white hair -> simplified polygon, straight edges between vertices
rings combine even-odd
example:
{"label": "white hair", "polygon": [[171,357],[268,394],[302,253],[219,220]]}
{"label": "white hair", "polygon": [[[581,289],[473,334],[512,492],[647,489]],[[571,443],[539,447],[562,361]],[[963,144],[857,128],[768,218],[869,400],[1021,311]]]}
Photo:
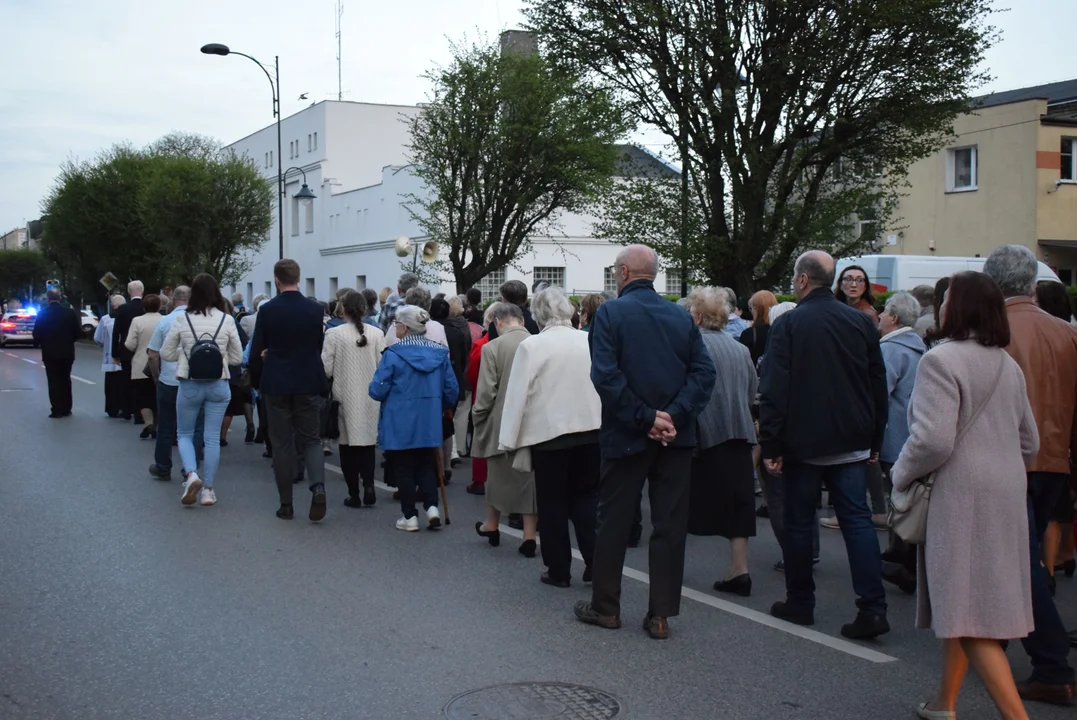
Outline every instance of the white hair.
{"label": "white hair", "polygon": [[144,284],[138,280],[130,281],[127,287],[129,297],[141,297],[144,292]]}
{"label": "white hair", "polygon": [[240,292],[236,292],[231,295],[231,300],[234,305],[242,304],[244,301],[244,295]]}
{"label": "white hair", "polygon": [[531,303],[531,310],[536,323],[542,328],[549,326],[570,326],[575,310],[567,296],[561,288],[555,286],[551,286],[541,290],[533,296]]}
{"label": "white hair", "polygon": [[255,295],[252,301],[252,305],[255,312],[257,312],[261,304],[265,301],[269,299],[267,295],[260,293]]}
{"label": "white hair", "polygon": [[430,320],[430,316],[428,311],[418,306],[412,305],[405,305],[398,308],[395,317],[395,321],[404,324],[410,334],[425,334],[427,331],[427,324]]}
{"label": "white hair", "polygon": [[772,325],[783,314],[796,308],[797,304],[793,302],[782,302],[770,308],[768,316],[769,322]]}
{"label": "white hair", "polygon": [[116,309],[125,304],[126,300],[122,295],[113,295],[110,299],[110,306],[112,309]]}
{"label": "white hair", "polygon": [[1033,295],[1038,271],[1038,262],[1034,254],[1025,246],[1011,244],[1001,246],[992,252],[984,264],[982,272],[995,280],[1006,298]]}
{"label": "white hair", "polygon": [[918,300],[910,293],[902,291],[895,293],[888,298],[885,304],[884,313],[888,314],[895,318],[900,327],[913,327],[920,316],[921,306]]}

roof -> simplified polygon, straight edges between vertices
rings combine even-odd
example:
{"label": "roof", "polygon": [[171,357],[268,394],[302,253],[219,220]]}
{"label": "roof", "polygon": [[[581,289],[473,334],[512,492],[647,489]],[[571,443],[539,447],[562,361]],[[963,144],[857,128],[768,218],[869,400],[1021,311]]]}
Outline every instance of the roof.
{"label": "roof", "polygon": [[679,170],[645,148],[631,144],[616,145],[619,156],[615,173],[619,177],[679,177]]}
{"label": "roof", "polygon": [[1077,100],[1077,78],[1048,84],[1013,90],[998,92],[973,98],[970,105],[974,108],[985,108],[1036,99],[1046,99],[1049,104],[1053,104]]}
{"label": "roof", "polygon": [[1077,104],[1070,104],[1056,110],[1050,111],[1041,117],[1041,123],[1048,125],[1077,126]]}

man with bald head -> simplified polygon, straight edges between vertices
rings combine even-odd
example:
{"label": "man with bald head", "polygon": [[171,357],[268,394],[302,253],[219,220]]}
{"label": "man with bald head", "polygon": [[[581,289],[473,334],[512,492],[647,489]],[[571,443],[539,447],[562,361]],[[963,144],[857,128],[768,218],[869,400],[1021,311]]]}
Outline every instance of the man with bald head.
{"label": "man with bald head", "polygon": [[75,356],[75,345],[81,334],[81,321],[75,311],[61,304],[61,292],[51,288],[47,293],[48,305],[37,316],[33,330],[33,341],[41,348],[42,362],[45,368],[51,407],[50,418],[63,418],[72,415],[72,397],[71,372]]}
{"label": "man with bald head", "polygon": [[649,544],[650,600],[643,627],[654,639],[665,639],[669,633],[668,618],[679,614],[687,525],[691,458],[696,442],[695,419],[709,399],[717,374],[697,328],[690,315],[658,294],[653,286],[658,260],[654,251],[643,245],[628,246],[618,255],[614,268],[619,297],[600,306],[592,319],[589,334],[592,360],[591,379],[603,405],[600,438],[602,465],[598,504],[598,522],[592,572],[593,592],[591,601],[577,603],[574,613],[580,621],[612,629],[620,627],[620,593],[624,559],[644,482],[648,481],[653,532]]}
{"label": "man with bald head", "polygon": [[869,316],[837,300],[832,289],[835,276],[835,260],[825,252],[811,251],[800,256],[795,263],[793,285],[799,304],[795,311],[784,314],[772,326],[762,367],[760,389],[760,442],[767,472],[781,476],[784,495],[785,542],[783,546],[787,600],[775,603],[770,612],[778,618],[802,625],[814,624],[815,588],[812,572],[812,532],[815,522],[815,501],[824,483],[832,500],[847,549],[859,613],[855,621],[842,627],[842,635],[855,639],[874,638],[889,631],[885,593],[882,583],[880,550],[867,501],[867,465],[877,463],[889,410],[886,373],[876,328]]}

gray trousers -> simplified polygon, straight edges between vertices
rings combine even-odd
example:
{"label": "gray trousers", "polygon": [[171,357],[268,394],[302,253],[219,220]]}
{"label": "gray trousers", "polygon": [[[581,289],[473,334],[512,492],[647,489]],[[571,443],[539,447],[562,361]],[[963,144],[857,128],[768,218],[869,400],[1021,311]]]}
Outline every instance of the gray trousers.
{"label": "gray trousers", "polygon": [[324,482],[325,461],[320,440],[321,414],[325,399],[317,395],[266,395],[266,405],[270,439],[274,450],[273,469],[281,504],[291,504],[293,497],[293,482],[301,471],[300,457],[305,465],[310,488]]}

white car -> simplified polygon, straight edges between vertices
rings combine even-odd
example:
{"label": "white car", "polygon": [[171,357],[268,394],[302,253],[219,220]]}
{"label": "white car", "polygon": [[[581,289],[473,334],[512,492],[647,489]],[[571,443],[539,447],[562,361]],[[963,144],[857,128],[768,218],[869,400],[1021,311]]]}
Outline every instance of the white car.
{"label": "white car", "polygon": [[15,343],[34,344],[32,332],[36,321],[36,312],[30,309],[11,310],[0,318],[0,348]]}
{"label": "white car", "polygon": [[92,311],[85,309],[81,310],[81,320],[83,332],[88,335],[92,335],[98,326],[99,321]]}

